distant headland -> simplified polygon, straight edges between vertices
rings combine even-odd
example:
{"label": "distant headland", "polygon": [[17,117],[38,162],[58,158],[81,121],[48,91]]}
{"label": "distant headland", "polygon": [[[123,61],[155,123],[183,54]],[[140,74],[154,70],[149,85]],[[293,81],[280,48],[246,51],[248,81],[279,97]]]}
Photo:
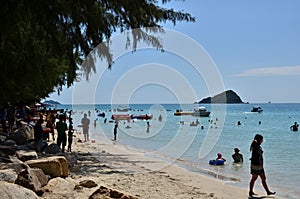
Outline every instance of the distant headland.
{"label": "distant headland", "polygon": [[60,105],[62,104],[58,102],[53,100],[47,100],[43,102],[45,104],[56,105]]}
{"label": "distant headland", "polygon": [[194,102],[201,104],[201,103],[205,104],[212,103],[216,103],[225,104],[223,103],[231,104],[235,104],[244,103],[241,99],[237,94],[237,93],[232,90],[228,90],[226,91],[225,91],[212,97],[209,97],[205,98],[198,102]]}

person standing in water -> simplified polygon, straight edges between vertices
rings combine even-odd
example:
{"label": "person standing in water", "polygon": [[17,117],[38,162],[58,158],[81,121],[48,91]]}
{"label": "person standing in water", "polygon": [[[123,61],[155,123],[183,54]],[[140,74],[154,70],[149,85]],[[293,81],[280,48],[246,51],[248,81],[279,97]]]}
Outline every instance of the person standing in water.
{"label": "person standing in water", "polygon": [[263,141],[263,136],[259,134],[256,134],[252,143],[250,147],[250,151],[252,152],[251,161],[251,171],[252,177],[249,184],[249,196],[251,197],[254,195],[256,195],[253,191],[254,184],[258,177],[259,176],[260,176],[263,186],[268,195],[273,195],[277,192],[271,192],[268,187],[266,180],[266,177],[263,165],[263,151],[261,145]]}
{"label": "person standing in water", "polygon": [[295,122],[290,128],[291,130],[295,132],[299,130],[298,129],[299,126],[297,122]]}
{"label": "person standing in water", "polygon": [[88,141],[89,141],[89,131],[90,119],[87,118],[87,114],[85,112],[84,116],[81,121],[82,126],[83,130],[83,131],[85,142]]}
{"label": "person standing in water", "polygon": [[234,163],[243,163],[243,155],[238,152],[241,151],[237,148],[234,148],[234,155],[233,153],[232,157],[234,161]]}

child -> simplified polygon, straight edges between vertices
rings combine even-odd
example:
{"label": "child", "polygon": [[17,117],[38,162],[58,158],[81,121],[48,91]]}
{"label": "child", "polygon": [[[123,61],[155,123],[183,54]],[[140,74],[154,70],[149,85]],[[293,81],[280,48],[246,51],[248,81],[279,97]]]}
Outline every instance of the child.
{"label": "child", "polygon": [[72,124],[70,126],[69,124],[68,138],[68,147],[67,151],[70,152],[71,152],[71,147],[73,139],[73,134],[74,132]]}
{"label": "child", "polygon": [[226,161],[226,159],[222,157],[222,155],[223,154],[219,153],[218,152],[216,160],[222,160]]}

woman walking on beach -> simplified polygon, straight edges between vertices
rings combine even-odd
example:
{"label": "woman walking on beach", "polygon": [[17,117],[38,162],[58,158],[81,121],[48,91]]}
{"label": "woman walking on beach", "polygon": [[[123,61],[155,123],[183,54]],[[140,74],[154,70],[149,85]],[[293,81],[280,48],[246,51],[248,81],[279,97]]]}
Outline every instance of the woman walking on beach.
{"label": "woman walking on beach", "polygon": [[251,171],[252,177],[249,184],[250,189],[249,192],[249,196],[251,197],[254,195],[256,195],[253,191],[254,184],[258,177],[259,175],[261,179],[263,186],[267,193],[267,195],[273,195],[277,192],[272,192],[270,191],[266,182],[266,178],[264,169],[263,164],[263,151],[261,147],[261,145],[263,141],[263,136],[259,134],[256,134],[250,148],[250,151],[252,151],[251,164]]}

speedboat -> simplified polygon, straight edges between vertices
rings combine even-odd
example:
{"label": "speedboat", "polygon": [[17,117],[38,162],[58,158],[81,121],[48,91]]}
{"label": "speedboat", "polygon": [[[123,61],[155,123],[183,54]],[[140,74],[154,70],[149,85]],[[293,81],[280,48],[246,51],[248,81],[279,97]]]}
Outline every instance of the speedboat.
{"label": "speedboat", "polygon": [[191,115],[193,116],[200,117],[208,117],[210,115],[210,111],[207,111],[205,107],[204,106],[200,106],[196,108],[195,108]]}
{"label": "speedboat", "polygon": [[112,120],[130,120],[131,118],[132,117],[128,114],[113,114],[111,117]]}
{"label": "speedboat", "polygon": [[251,111],[251,112],[255,112],[260,113],[264,110],[259,106],[254,106]]}
{"label": "speedboat", "polygon": [[153,117],[153,115],[149,115],[145,114],[147,115],[131,115],[131,119],[148,120],[151,120]]}
{"label": "speedboat", "polygon": [[193,112],[189,111],[175,110],[177,111],[173,114],[176,116],[190,115],[192,115]]}

